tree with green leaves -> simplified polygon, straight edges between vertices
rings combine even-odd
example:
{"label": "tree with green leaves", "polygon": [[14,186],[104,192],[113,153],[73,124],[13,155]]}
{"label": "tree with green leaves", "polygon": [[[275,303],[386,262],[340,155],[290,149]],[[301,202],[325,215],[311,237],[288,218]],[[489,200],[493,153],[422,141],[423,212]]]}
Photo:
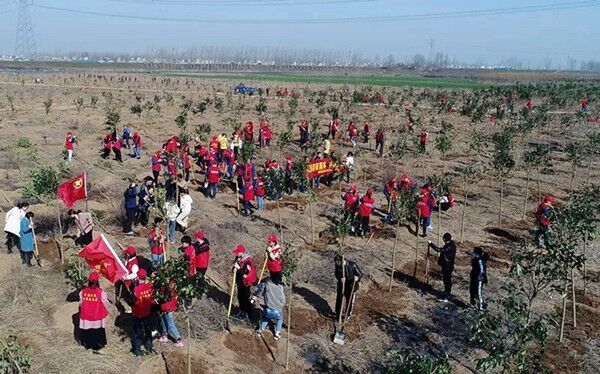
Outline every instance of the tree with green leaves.
{"label": "tree with green leaves", "polygon": [[585,153],[586,147],[584,143],[580,142],[570,142],[566,145],[565,150],[567,157],[571,164],[570,190],[572,193],[574,186],[574,182],[576,177],[577,169],[583,166],[583,161]]}
{"label": "tree with green leaves", "polygon": [[455,168],[460,175],[463,182],[463,196],[464,198],[463,203],[463,207],[461,216],[460,233],[460,243],[463,242],[466,214],[468,203],[468,198],[470,190],[469,188],[474,178],[477,174],[477,169],[471,165],[463,166]]}
{"label": "tree with green leaves", "polygon": [[445,157],[448,152],[452,149],[452,142],[448,134],[446,133],[441,133],[435,140],[434,148],[435,147],[441,153],[442,169],[442,173],[446,174],[445,173]]}
{"label": "tree with green leaves", "polygon": [[537,144],[535,148],[525,151],[522,156],[523,163],[526,173],[526,179],[525,192],[522,217],[524,219],[526,214],[529,195],[529,185],[531,178],[531,171],[536,169],[537,173],[538,195],[540,194],[540,178],[541,168],[544,167],[547,161],[550,149],[547,145]]}
{"label": "tree with green leaves", "polygon": [[108,127],[106,128],[112,132],[115,132],[117,128],[118,124],[120,120],[120,114],[119,110],[115,107],[109,107],[106,109],[105,118],[106,116],[105,123],[106,126]]}
{"label": "tree with green leaves", "polygon": [[136,103],[130,107],[130,112],[138,116],[138,120],[140,118],[143,111],[143,108],[141,104],[140,103]]}
{"label": "tree with green leaves", "polygon": [[427,355],[418,355],[409,351],[391,351],[386,353],[386,361],[384,364],[382,372],[385,374],[409,373],[414,374],[451,374],[451,367],[446,356],[439,358],[433,358]]}
{"label": "tree with green leaves", "polygon": [[48,115],[50,111],[51,107],[53,103],[53,99],[49,97],[43,102],[43,103],[45,110],[45,114]]}
{"label": "tree with green leaves", "polygon": [[502,207],[505,181],[511,171],[515,167],[515,162],[512,153],[514,145],[513,139],[514,134],[511,128],[506,128],[500,132],[495,134],[492,138],[494,145],[494,150],[493,154],[492,165],[496,171],[500,182],[499,207],[499,218],[498,225],[502,226]]}
{"label": "tree with green leaves", "polygon": [[84,99],[83,97],[79,97],[75,99],[74,98],[73,102],[76,107],[77,113],[79,114],[84,105]]}
{"label": "tree with green leaves", "polygon": [[587,176],[586,183],[589,184],[592,174],[592,168],[594,161],[600,154],[600,132],[593,133],[588,133],[587,135],[586,154],[588,158],[588,172]]}
{"label": "tree with green leaves", "polygon": [[22,192],[23,197],[36,200],[40,200],[43,198],[50,198],[56,196],[56,191],[59,184],[57,173],[52,167],[40,166],[30,171],[29,176],[30,179],[28,183],[24,188]]}
{"label": "tree with green leaves", "polygon": [[[283,254],[284,261],[282,274],[284,281],[288,287],[288,295],[287,299],[288,309],[287,335],[286,348],[286,360],[285,369],[289,368],[290,348],[290,342],[291,332],[290,332],[292,320],[291,319],[292,315],[293,295],[293,277],[300,263],[302,255],[302,252],[295,248],[289,243],[284,243],[282,256]],[[281,241],[283,244],[283,239]]]}

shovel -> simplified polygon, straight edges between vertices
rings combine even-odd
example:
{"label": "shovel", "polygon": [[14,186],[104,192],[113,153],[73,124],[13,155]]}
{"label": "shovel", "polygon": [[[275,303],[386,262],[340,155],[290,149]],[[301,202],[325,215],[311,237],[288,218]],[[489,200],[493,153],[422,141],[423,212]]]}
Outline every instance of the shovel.
{"label": "shovel", "polygon": [[225,325],[225,329],[230,333],[232,333],[229,323],[232,308],[233,300],[235,285],[237,270],[238,269],[234,268],[232,283],[230,291],[230,296],[228,308],[227,317]]}
{"label": "shovel", "polygon": [[259,282],[263,282],[262,281],[265,271],[266,267],[268,258],[268,254],[266,254],[265,257],[265,259],[261,268],[261,269],[259,277]]}
{"label": "shovel", "polygon": [[348,314],[349,307],[353,301],[355,290],[356,281],[354,279],[353,283],[349,301],[346,305],[345,311],[344,313],[344,317],[342,321],[342,326],[340,330],[335,332],[334,336],[333,341],[335,344],[344,345],[344,344],[346,340],[346,334],[344,331],[346,320],[347,312]]}

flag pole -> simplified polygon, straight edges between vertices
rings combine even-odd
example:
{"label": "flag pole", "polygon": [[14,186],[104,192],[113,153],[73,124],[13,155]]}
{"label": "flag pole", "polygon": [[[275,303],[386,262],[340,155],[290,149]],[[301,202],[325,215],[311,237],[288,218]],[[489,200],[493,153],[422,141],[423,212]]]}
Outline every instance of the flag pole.
{"label": "flag pole", "polygon": [[84,174],[84,181],[85,199],[85,208],[86,214],[88,211],[88,197],[87,180],[87,172],[84,171],[83,176]]}

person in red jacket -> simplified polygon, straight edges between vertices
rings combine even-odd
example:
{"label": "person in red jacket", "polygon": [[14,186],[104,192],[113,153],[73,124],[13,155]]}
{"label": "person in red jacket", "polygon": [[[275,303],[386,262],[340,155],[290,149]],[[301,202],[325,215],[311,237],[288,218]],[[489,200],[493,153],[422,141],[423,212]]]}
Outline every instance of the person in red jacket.
{"label": "person in red jacket", "polygon": [[363,143],[367,143],[369,142],[370,134],[370,128],[367,122],[365,122],[363,128],[362,132],[363,138]]}
{"label": "person in red jacket", "polygon": [[265,191],[264,183],[263,178],[259,176],[256,181],[256,186],[255,195],[257,203],[257,210],[263,210],[264,206],[264,200],[266,192]]}
{"label": "person in red jacket", "polygon": [[543,238],[543,243],[545,247],[548,247],[549,241],[548,233],[554,216],[554,209],[553,204],[555,200],[554,196],[548,195],[544,195],[542,202],[538,206],[536,213],[536,217],[537,221],[538,229],[535,236],[535,242],[538,247],[543,246],[541,241]]}
{"label": "person in red jacket", "polygon": [[71,163],[73,155],[74,143],[76,143],[76,138],[71,131],[66,134],[65,145],[65,149],[67,153],[67,160],[70,164]]}
{"label": "person in red jacket", "polygon": [[530,97],[530,100],[529,98],[526,104],[526,108],[529,110],[533,109],[534,105],[533,101]]}
{"label": "person in red jacket", "polygon": [[112,147],[112,133],[108,132],[105,136],[103,140],[103,151],[102,158],[107,159],[110,154]]}
{"label": "person in red jacket", "polygon": [[347,129],[348,133],[349,140],[351,141],[353,147],[357,146],[356,145],[357,140],[359,132],[358,133],[358,129],[353,121],[352,120],[349,124]]}
{"label": "person in red jacket", "polygon": [[420,139],[420,149],[421,153],[425,153],[426,151],[426,146],[428,135],[428,134],[425,128],[423,128],[421,132]]}
{"label": "person in red jacket", "polygon": [[251,180],[246,180],[244,185],[241,191],[242,195],[242,199],[244,211],[243,215],[248,216],[253,213],[252,208],[251,202],[253,201],[255,197],[254,188],[253,184]]}
{"label": "person in red jacket", "polygon": [[185,181],[188,183],[190,179],[191,161],[187,151],[183,151],[181,156],[182,160],[183,170],[183,176]]}
{"label": "person in red jacket", "polygon": [[121,150],[122,146],[121,140],[118,138],[116,138],[112,143],[112,149],[115,155],[115,160],[121,162],[119,163],[123,163]]}
{"label": "person in red jacket", "polygon": [[133,287],[138,277],[139,265],[137,257],[136,250],[133,246],[129,246],[123,250],[124,260],[124,264],[126,269],[128,273],[122,278],[122,282],[119,282],[119,288],[117,292],[118,296],[123,299],[129,304],[132,304],[131,298],[133,291]]}
{"label": "person in red jacket", "polygon": [[184,235],[181,239],[181,246],[179,249],[183,256],[186,260],[188,268],[188,275],[191,279],[196,276],[195,258],[195,249],[192,243],[192,238],[188,235]]}
{"label": "person in red jacket", "polygon": [[88,276],[88,286],[84,288],[79,294],[80,303],[79,312],[79,325],[80,331],[79,342],[87,349],[91,349],[96,352],[104,347],[107,343],[105,327],[108,319],[110,303],[108,300],[106,292],[99,287],[99,274],[94,271]]}
{"label": "person in red jacket", "polygon": [[338,132],[340,126],[340,122],[339,119],[336,118],[331,120],[329,126],[329,130],[328,137],[332,139],[333,140],[335,140],[337,132]]}
{"label": "person in red jacket", "polygon": [[160,307],[160,330],[157,339],[158,342],[169,342],[169,334],[173,340],[176,347],[183,347],[183,342],[174,320],[174,313],[177,309],[178,305],[178,300],[174,280],[170,280],[169,287],[163,287],[160,291],[161,300]]}
{"label": "person in red jacket", "polygon": [[207,179],[208,183],[207,190],[207,194],[212,200],[216,197],[219,181],[220,183],[220,169],[216,161],[212,161],[207,171]]}
{"label": "person in red jacket", "polygon": [[283,266],[284,262],[282,249],[278,243],[278,237],[274,234],[270,234],[267,239],[268,245],[266,250],[267,262],[267,267],[269,271],[271,280],[277,284],[280,284],[282,281],[282,276]]}
{"label": "person in red jacket", "polygon": [[586,95],[581,101],[581,110],[582,112],[586,112],[588,108],[589,104],[589,99]]}
{"label": "person in red jacket", "polygon": [[133,157],[140,159],[141,157],[141,153],[142,143],[141,136],[139,132],[134,132],[132,140],[133,140]]}
{"label": "person in red jacket", "polygon": [[[152,353],[152,328],[150,315],[153,303],[153,289],[152,284],[148,282],[146,269],[141,268],[138,272],[139,283],[134,289],[133,293],[134,299],[132,309],[133,323],[132,346],[132,353],[137,356]],[[143,345],[145,349],[145,353],[140,350]]]}
{"label": "person in red jacket", "polygon": [[210,245],[208,240],[204,232],[198,230],[195,235],[196,242],[193,244],[195,253],[195,258],[194,263],[196,270],[197,277],[198,276],[204,277],[206,273],[209,266],[211,254],[210,253]]}
{"label": "person in red jacket", "polygon": [[376,133],[375,138],[376,142],[376,146],[375,151],[379,153],[380,157],[382,157],[384,153],[384,147],[385,133],[383,129],[379,128]]}
{"label": "person in red jacket", "polygon": [[244,245],[240,244],[232,252],[235,257],[233,266],[236,276],[236,285],[238,289],[237,294],[239,306],[241,313],[240,317],[244,317],[244,314],[250,318],[252,315],[252,307],[250,299],[251,297],[251,287],[256,285],[258,280],[256,269],[251,256],[247,253]]}
{"label": "person in red jacket", "polygon": [[354,227],[355,217],[357,209],[358,204],[359,196],[357,192],[357,187],[353,185],[349,187],[348,191],[346,193],[343,197],[344,203],[344,214],[343,216],[345,221],[347,221],[350,226],[352,231],[354,231]]}
{"label": "person in red jacket", "polygon": [[244,141],[247,142],[253,143],[254,139],[253,123],[252,121],[248,121],[245,126],[243,131]]}
{"label": "person in red jacket", "polygon": [[414,185],[414,181],[409,178],[406,174],[403,174],[400,179],[400,189],[404,191],[405,192],[407,192],[412,189]]}
{"label": "person in red jacket", "polygon": [[370,232],[369,220],[374,206],[375,201],[373,197],[373,190],[369,188],[364,196],[360,199],[358,209],[358,214],[360,218],[360,225],[358,234],[362,237],[366,233]]}
{"label": "person in red jacket", "polygon": [[[417,204],[417,211],[419,215],[420,219],[420,223],[422,227],[423,237],[427,237],[427,229],[429,228],[431,220],[431,208],[428,203],[428,195],[423,195]],[[418,231],[417,234],[418,236]]]}
{"label": "person in red jacket", "polygon": [[163,163],[162,151],[158,151],[152,156],[151,160],[151,164],[152,172],[154,179],[154,185],[158,187],[158,180]]}

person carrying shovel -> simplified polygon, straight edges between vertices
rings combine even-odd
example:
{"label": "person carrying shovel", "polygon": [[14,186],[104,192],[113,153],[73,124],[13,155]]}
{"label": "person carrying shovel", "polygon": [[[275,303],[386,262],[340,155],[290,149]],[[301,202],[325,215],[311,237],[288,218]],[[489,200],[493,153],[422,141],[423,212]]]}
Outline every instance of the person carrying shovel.
{"label": "person carrying shovel", "polygon": [[240,244],[232,252],[235,257],[233,267],[233,271],[235,275],[235,283],[238,290],[237,294],[241,317],[245,317],[245,313],[250,319],[252,316],[252,306],[250,301],[251,293],[251,287],[256,285],[258,279],[255,266],[249,253],[247,253],[244,245]]}
{"label": "person carrying shovel", "polygon": [[448,302],[448,298],[451,296],[452,280],[452,273],[454,269],[456,250],[456,245],[450,233],[446,233],[443,235],[444,247],[437,247],[432,241],[428,241],[428,246],[439,253],[438,264],[442,269],[444,288],[443,296],[439,298],[439,301],[444,302]]}
{"label": "person carrying shovel", "polygon": [[335,318],[341,321],[342,317],[342,309],[343,299],[346,298],[345,321],[348,321],[352,313],[356,293],[359,287],[359,283],[362,277],[362,273],[358,265],[353,260],[346,260],[342,255],[336,255],[334,259],[335,267],[335,276],[337,280],[337,291],[335,311]]}

